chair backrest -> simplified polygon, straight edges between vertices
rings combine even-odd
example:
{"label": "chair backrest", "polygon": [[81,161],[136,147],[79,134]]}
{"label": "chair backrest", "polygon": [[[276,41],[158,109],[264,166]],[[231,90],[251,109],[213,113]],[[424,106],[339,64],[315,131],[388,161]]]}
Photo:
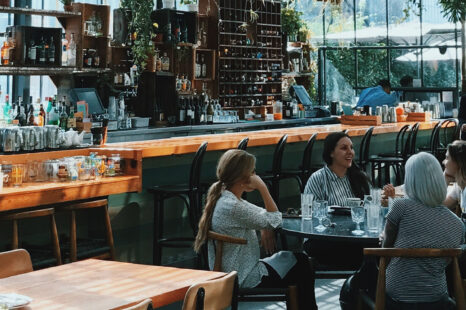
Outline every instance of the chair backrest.
{"label": "chair backrest", "polygon": [[453,276],[454,294],[456,301],[457,309],[465,309],[465,297],[463,291],[462,284],[457,257],[462,253],[462,249],[442,249],[420,248],[413,249],[409,248],[366,248],[364,251],[364,255],[380,256],[379,267],[379,271],[377,283],[376,300],[375,309],[380,310],[384,310],[385,306],[385,293],[386,273],[386,269],[389,259],[393,257],[414,258],[452,258],[453,268]]}
{"label": "chair backrest", "polygon": [[213,271],[222,271],[222,267],[223,247],[224,243],[241,244],[247,244],[247,240],[242,238],[238,238],[227,235],[222,234],[211,231],[209,231],[208,234],[208,239],[214,241],[215,249],[215,259]]}
{"label": "chair backrest", "polygon": [[404,125],[399,131],[397,134],[395,144],[395,156],[399,156],[399,154],[402,154],[404,149],[406,145],[406,140],[409,135],[406,134],[408,130],[409,130],[411,126],[409,125]]}
{"label": "chair backrest", "polygon": [[285,134],[280,139],[276,145],[273,156],[272,168],[272,172],[274,175],[279,174],[280,174],[282,165],[283,155],[284,151],[287,141],[288,136],[289,135]]}
{"label": "chair backrest", "polygon": [[242,150],[246,150],[248,145],[249,138],[247,137],[246,137],[242,139],[239,143],[237,147],[237,149]]}
{"label": "chair backrest", "polygon": [[11,251],[1,252],[0,255],[0,278],[4,278],[33,271],[32,263],[31,258],[28,252],[24,249],[16,249]]}
{"label": "chair backrest", "polygon": [[431,134],[429,144],[429,149],[431,153],[431,154],[435,154],[435,151],[438,139],[439,131],[439,127],[440,127],[442,122],[440,120],[434,127]]}
{"label": "chair backrest", "polygon": [[308,141],[304,150],[302,163],[301,166],[301,170],[303,174],[310,174],[311,168],[311,164],[312,152],[315,141],[318,134],[319,133],[315,133],[313,134],[312,134]]}
{"label": "chair backrest", "polygon": [[198,149],[191,165],[190,172],[189,185],[190,189],[199,188],[200,184],[200,177],[203,159],[207,148],[208,142],[203,142]]}
{"label": "chair backrest", "polygon": [[372,127],[368,128],[362,139],[360,146],[359,155],[359,166],[365,170],[365,165],[364,163],[368,162],[369,158],[370,145],[372,134],[374,129],[373,125]]}
{"label": "chair backrest", "polygon": [[146,299],[137,304],[127,308],[122,309],[124,310],[148,310],[150,306],[150,309],[152,309],[152,300],[150,299]]}
{"label": "chair backrest", "polygon": [[[459,123],[457,119],[447,119],[442,121],[438,130],[437,141],[435,141],[436,143],[435,147],[445,147],[450,143],[457,139],[458,139],[459,133]],[[450,124],[453,124],[453,129],[452,127],[453,134],[449,136],[448,133],[451,129]],[[442,135],[440,135],[441,130],[442,131]]]}
{"label": "chair backrest", "polygon": [[224,309],[232,305],[232,310],[237,308],[236,288],[237,286],[237,271],[233,271],[221,278],[203,282],[192,285],[188,290],[185,296],[182,310],[192,310],[215,309]]}
{"label": "chair backrest", "polygon": [[413,125],[411,129],[411,133],[409,137],[409,139],[410,145],[409,143],[408,157],[416,153],[416,148],[417,136],[420,124],[421,123],[417,123]]}

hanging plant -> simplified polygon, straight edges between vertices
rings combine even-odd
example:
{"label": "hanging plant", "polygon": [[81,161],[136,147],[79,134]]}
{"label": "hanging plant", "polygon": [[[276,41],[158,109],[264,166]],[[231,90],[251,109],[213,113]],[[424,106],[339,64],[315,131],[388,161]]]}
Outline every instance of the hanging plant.
{"label": "hanging plant", "polygon": [[132,36],[133,42],[131,49],[134,63],[138,68],[138,72],[141,72],[145,68],[148,58],[154,56],[154,50],[152,40],[155,35],[154,30],[156,27],[152,22],[150,17],[153,7],[153,0],[121,0],[121,8],[125,9],[125,12],[130,11],[126,14],[129,21],[129,30]]}
{"label": "hanging plant", "polygon": [[301,17],[304,13],[297,11],[293,8],[289,7],[286,7],[281,9],[282,28],[283,32],[284,32],[291,36],[293,35],[297,35],[299,31],[303,24]]}

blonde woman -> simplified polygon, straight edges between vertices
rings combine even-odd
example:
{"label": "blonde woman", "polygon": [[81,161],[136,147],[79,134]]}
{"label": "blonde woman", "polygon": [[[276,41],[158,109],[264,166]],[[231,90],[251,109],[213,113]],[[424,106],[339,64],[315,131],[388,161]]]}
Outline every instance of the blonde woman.
{"label": "blonde woman", "polygon": [[[225,244],[223,253],[222,266],[224,272],[237,271],[240,287],[286,287],[291,284],[298,285],[298,299],[301,309],[317,309],[314,293],[314,276],[306,255],[302,253],[280,252],[271,257],[260,261],[260,245],[257,237],[256,230],[261,230],[261,243],[267,253],[273,253],[275,246],[275,241],[273,230],[281,225],[282,217],[265,184],[260,177],[255,174],[255,157],[243,150],[229,150],[221,156],[217,168],[217,175],[218,181],[211,186],[208,192],[206,204],[199,225],[199,230],[194,247],[198,253],[207,239],[208,230],[248,240],[246,245]],[[244,192],[251,192],[256,190],[259,192],[265,205],[265,209],[252,204],[241,198]],[[213,268],[215,253],[213,244],[208,242],[209,266]]]}

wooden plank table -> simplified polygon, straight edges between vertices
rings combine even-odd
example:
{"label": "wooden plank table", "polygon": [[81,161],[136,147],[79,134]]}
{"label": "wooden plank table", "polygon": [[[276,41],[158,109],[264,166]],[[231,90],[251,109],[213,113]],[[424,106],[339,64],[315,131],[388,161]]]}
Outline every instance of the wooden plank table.
{"label": "wooden plank table", "polygon": [[89,259],[87,260],[45,269],[11,277],[0,280],[0,293],[15,293],[25,295],[33,299],[26,309],[38,310],[43,309],[52,310],[65,309],[69,310],[78,309],[95,310],[112,309],[122,309],[148,298],[152,298],[153,306],[157,308],[183,299],[186,292],[191,285],[200,282],[221,277],[226,273],[208,271],[176,268]]}

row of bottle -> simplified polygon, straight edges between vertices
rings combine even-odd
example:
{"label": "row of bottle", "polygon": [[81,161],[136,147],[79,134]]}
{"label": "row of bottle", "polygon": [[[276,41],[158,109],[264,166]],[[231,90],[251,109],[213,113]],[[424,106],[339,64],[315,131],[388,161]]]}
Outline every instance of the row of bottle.
{"label": "row of bottle", "polygon": [[[205,56],[206,55],[197,53],[196,55],[195,74],[195,78],[207,78],[207,64],[205,60]],[[201,55],[200,57],[198,56]]]}
{"label": "row of bottle", "polygon": [[281,70],[281,64],[276,62],[259,62],[259,63],[251,61],[242,61],[234,60],[220,59],[220,70],[249,70],[276,71]]}
{"label": "row of bottle", "polygon": [[178,98],[177,109],[178,111],[177,124],[181,126],[184,125],[191,125],[212,124],[214,121],[214,117],[219,114],[222,109],[220,105],[218,100],[209,99],[209,97],[205,94],[200,96],[196,96],[182,97]]}
{"label": "row of bottle", "polygon": [[[34,103],[31,96],[28,103],[24,103],[20,95],[15,102],[10,104],[9,99],[9,95],[6,95],[4,101],[2,101],[1,91],[0,94],[0,121],[1,127],[8,126],[8,124],[17,124],[21,126],[35,126],[56,125],[65,130],[73,128],[76,128],[76,119],[74,116],[74,107],[67,103],[65,95],[62,101],[57,101],[56,94],[53,98],[47,96],[42,104],[39,99]],[[47,107],[44,109],[44,104]]]}
{"label": "row of bottle", "polygon": [[153,57],[152,68],[152,72],[164,71],[166,72],[170,71],[170,58],[168,57],[166,52],[163,53],[163,56],[160,56],[160,50],[156,49]]}

